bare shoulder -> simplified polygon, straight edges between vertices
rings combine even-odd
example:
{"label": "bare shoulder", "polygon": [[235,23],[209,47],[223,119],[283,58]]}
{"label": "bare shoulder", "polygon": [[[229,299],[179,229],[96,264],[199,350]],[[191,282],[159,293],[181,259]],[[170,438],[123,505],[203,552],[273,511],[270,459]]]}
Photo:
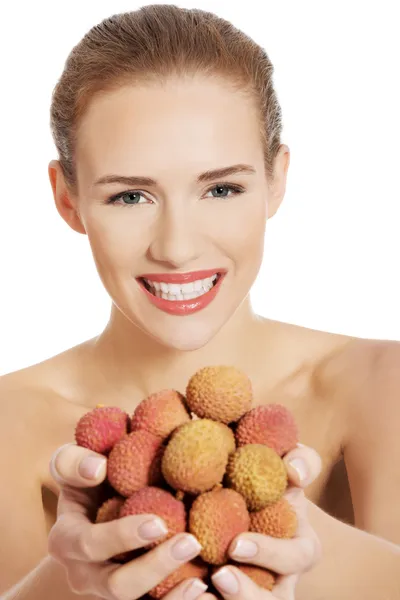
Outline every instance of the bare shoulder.
{"label": "bare shoulder", "polygon": [[26,467],[41,477],[47,471],[49,453],[65,438],[69,442],[74,425],[84,409],[79,403],[73,403],[74,392],[72,371],[81,347],[75,347],[37,364],[18,370],[0,377],[0,444],[5,449],[10,442],[18,454],[26,461],[26,457],[30,457],[30,464]]}

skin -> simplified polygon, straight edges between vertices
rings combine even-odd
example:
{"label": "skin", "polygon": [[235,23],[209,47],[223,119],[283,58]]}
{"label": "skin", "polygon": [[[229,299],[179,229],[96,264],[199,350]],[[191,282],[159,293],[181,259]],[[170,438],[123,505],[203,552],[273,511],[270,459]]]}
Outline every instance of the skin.
{"label": "skin", "polygon": [[[264,319],[253,313],[248,295],[262,262],[266,221],[275,214],[284,196],[290,155],[287,145],[280,146],[273,183],[266,178],[256,112],[249,99],[233,93],[226,85],[198,77],[190,81],[174,80],[157,87],[128,87],[93,100],[79,130],[76,157],[78,189],[75,195],[67,187],[57,160],[49,164],[49,176],[58,213],[74,231],[87,235],[99,275],[113,302],[109,322],[100,335],[43,362],[1,378],[0,437],[4,449],[16,448],[13,470],[6,461],[1,466],[12,492],[2,497],[2,514],[19,511],[16,523],[2,523],[5,539],[0,561],[7,566],[3,589],[15,584],[47,554],[47,536],[56,521],[57,498],[63,487],[48,472],[49,459],[58,447],[72,440],[76,420],[98,403],[119,406],[130,413],[146,395],[166,387],[184,391],[190,375],[205,365],[234,364],[247,373],[253,382],[255,405],[278,401],[292,410],[300,429],[302,442],[317,451],[323,462],[319,476],[305,483],[311,523],[318,535],[327,534],[325,512],[396,544],[400,544],[400,519],[396,499],[400,490],[389,457],[400,455],[400,446],[396,425],[399,421],[399,344],[339,336]],[[149,303],[135,279],[142,274],[184,272],[212,268],[229,271],[215,300],[204,310],[186,317],[169,316]],[[312,590],[333,574],[336,562],[332,559],[302,576],[295,597],[313,599]],[[239,163],[251,164],[256,173],[243,173],[197,185],[198,173]],[[159,183],[155,186],[95,185],[95,180],[110,173],[152,177]],[[113,194],[141,190],[140,205],[128,206],[105,204]],[[217,197],[215,186],[224,183],[242,186],[246,192],[226,198]],[[34,497],[35,515],[27,516],[26,505],[15,506],[15,488],[19,498]],[[24,542],[28,522],[37,543],[27,548]]]}

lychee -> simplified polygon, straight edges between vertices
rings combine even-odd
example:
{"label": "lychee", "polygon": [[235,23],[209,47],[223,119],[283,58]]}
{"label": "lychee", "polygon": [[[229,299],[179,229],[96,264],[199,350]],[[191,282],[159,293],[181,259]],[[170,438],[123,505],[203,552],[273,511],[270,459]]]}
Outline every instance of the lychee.
{"label": "lychee", "polygon": [[203,548],[200,555],[205,562],[218,565],[224,564],[228,560],[227,550],[234,537],[241,533],[248,531],[250,520],[245,501],[241,495],[233,490],[224,488],[218,486],[210,492],[203,493],[196,498],[189,513],[189,530],[198,540]]}
{"label": "lychee", "polygon": [[226,467],[229,453],[232,449],[232,437],[228,427],[208,419],[197,419],[180,426],[173,434],[166,447],[162,461],[162,474],[169,485],[176,490],[180,490],[195,494],[207,491],[222,481]]}
{"label": "lychee", "polygon": [[147,397],[137,406],[131,420],[131,431],[144,429],[164,439],[170,435],[176,428],[186,422],[190,421],[190,416],[184,402],[184,396],[175,390],[163,390]]}
{"label": "lychee", "polygon": [[190,379],[186,391],[186,400],[190,410],[200,417],[212,419],[227,424],[238,421],[245,412],[250,409],[253,397],[251,381],[247,376],[234,366],[211,366],[200,369]]}
{"label": "lychee", "polygon": [[102,504],[97,511],[95,523],[102,523],[114,520],[119,518],[119,513],[121,508],[125,501],[125,498],[116,496],[109,499]]}
{"label": "lychee", "polygon": [[168,492],[160,488],[149,486],[141,489],[130,496],[125,502],[120,510],[120,518],[130,515],[134,515],[151,513],[161,517],[165,522],[168,528],[168,533],[163,537],[146,547],[150,547],[155,546],[178,533],[184,532],[186,528],[186,514],[185,507],[182,501],[178,500]]}
{"label": "lychee", "polygon": [[294,418],[292,414],[285,406],[277,404],[268,404],[270,405],[259,406],[246,413],[240,420],[237,426],[236,433],[236,439],[238,447],[248,444],[263,444],[273,449],[280,456],[284,455],[295,447],[298,441],[298,429]]}
{"label": "lychee", "polygon": [[288,481],[286,468],[284,462],[275,451],[268,447],[260,444],[248,444],[236,450],[236,452],[230,455],[226,472],[226,478],[228,486],[234,489],[244,497],[249,511],[259,511],[269,504],[275,502],[281,498],[287,486]]}
{"label": "lychee", "polygon": [[127,434],[129,422],[129,418],[128,414],[118,407],[107,407],[99,406],[82,416],[77,423],[75,430],[75,440],[78,445],[102,454],[107,454],[122,437]]}
{"label": "lychee", "polygon": [[128,434],[115,445],[108,458],[107,471],[108,481],[117,492],[123,496],[128,497],[141,488],[150,485],[157,485],[161,480],[160,466],[163,450],[162,439],[144,430],[140,430]]}
{"label": "lychee", "polygon": [[251,565],[235,564],[234,566],[241,571],[251,579],[260,587],[267,590],[271,591],[272,590],[276,580],[276,576],[272,572],[267,569]]}
{"label": "lychee", "polygon": [[286,498],[282,497],[281,499],[274,503],[267,506],[259,511],[250,513],[250,531],[279,538],[291,538],[295,535],[297,527],[297,518],[296,513]]}
{"label": "lychee", "polygon": [[170,590],[186,579],[193,578],[197,578],[202,579],[206,578],[208,571],[208,566],[198,559],[196,559],[188,563],[185,563],[176,570],[171,573],[168,577],[150,591],[149,594],[152,598],[159,599],[163,598]]}

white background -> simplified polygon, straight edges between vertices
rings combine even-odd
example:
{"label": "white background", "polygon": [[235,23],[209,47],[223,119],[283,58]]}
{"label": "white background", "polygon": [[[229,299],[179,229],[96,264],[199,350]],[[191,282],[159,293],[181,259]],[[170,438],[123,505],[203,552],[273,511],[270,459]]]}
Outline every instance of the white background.
{"label": "white background", "polygon": [[[265,48],[275,67],[275,84],[283,110],[284,126],[282,141],[292,149],[286,196],[279,213],[268,223],[265,261],[252,295],[255,309],[264,316],[313,328],[363,337],[400,340],[398,262],[400,247],[399,222],[400,218],[399,83],[400,37],[398,33],[397,2],[318,1],[240,1],[177,2],[180,6],[208,9],[233,22]],[[2,33],[0,37],[1,77],[1,145],[3,151],[1,181],[0,254],[1,258],[0,373],[6,373],[40,361],[99,333],[107,322],[111,302],[98,277],[86,237],[71,231],[55,210],[47,169],[49,160],[57,157],[49,129],[49,110],[52,91],[70,50],[93,25],[114,13],[136,9],[147,2],[109,0],[71,1],[65,3],[29,2],[7,2],[2,8]]]}

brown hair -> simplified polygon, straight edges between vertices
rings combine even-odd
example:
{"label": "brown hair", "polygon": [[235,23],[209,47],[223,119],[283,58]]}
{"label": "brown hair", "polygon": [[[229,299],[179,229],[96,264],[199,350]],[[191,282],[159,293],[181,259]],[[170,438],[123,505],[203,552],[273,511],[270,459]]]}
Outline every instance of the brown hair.
{"label": "brown hair", "polygon": [[113,15],[92,28],[72,50],[66,61],[63,72],[53,91],[51,107],[51,130],[67,185],[72,191],[76,192],[76,177],[74,151],[80,121],[93,95],[117,89],[124,85],[138,82],[159,84],[173,75],[190,76],[199,73],[224,79],[236,91],[246,95],[253,99],[260,115],[260,132],[264,150],[266,176],[272,181],[274,173],[274,160],[279,150],[282,125],[281,109],[272,81],[273,65],[263,48],[229,22],[212,13],[197,9],[187,9],[172,5],[146,5],[135,11]]}

